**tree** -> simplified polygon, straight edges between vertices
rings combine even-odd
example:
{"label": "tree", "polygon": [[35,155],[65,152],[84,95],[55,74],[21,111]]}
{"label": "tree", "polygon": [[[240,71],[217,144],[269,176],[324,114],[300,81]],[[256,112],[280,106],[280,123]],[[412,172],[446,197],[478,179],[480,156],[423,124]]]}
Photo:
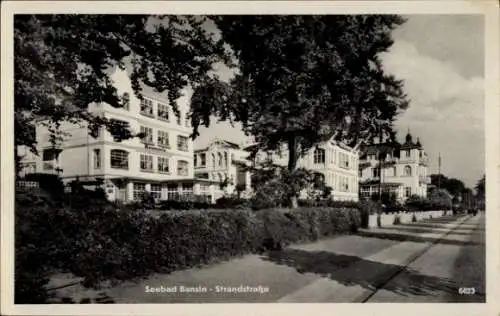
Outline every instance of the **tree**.
{"label": "tree", "polygon": [[453,178],[449,178],[444,175],[440,174],[432,174],[431,177],[431,184],[447,190],[449,193],[456,197],[457,197],[462,194],[466,188],[464,183],[460,180]]}
{"label": "tree", "polygon": [[484,198],[485,196],[485,176],[484,174],[480,180],[479,179],[475,186],[476,193],[479,198]]}
{"label": "tree", "polygon": [[[211,17],[221,31],[223,40],[232,48],[238,67],[238,73],[230,83],[213,80],[195,90],[191,101],[192,113],[193,137],[199,136],[197,130],[199,125],[209,126],[211,113],[221,120],[241,121],[245,134],[254,136],[260,150],[279,150],[285,145],[288,152],[288,170],[291,174],[296,170],[298,158],[319,143],[335,135],[336,139],[347,142],[351,146],[362,140],[392,132],[392,124],[396,114],[408,107],[408,101],[402,89],[403,83],[383,70],[379,56],[392,45],[391,31],[405,21],[401,17],[388,15],[322,16],[229,16]],[[296,206],[297,191],[292,197],[292,204]]]}
{"label": "tree", "polygon": [[485,176],[484,174],[480,180],[479,179],[475,186],[476,195],[476,199],[477,207],[481,209],[484,209],[485,205]]}
{"label": "tree", "polygon": [[[125,139],[136,136],[127,128],[104,118],[95,116],[87,111],[89,104],[104,102],[114,107],[122,107],[127,101],[124,96],[118,95],[107,70],[118,67],[123,69],[128,61],[132,67],[130,77],[135,94],[141,99],[141,84],[145,84],[160,92],[167,91],[169,103],[178,114],[176,101],[181,95],[181,90],[188,86],[196,87],[209,79],[213,63],[228,60],[222,42],[214,38],[204,27],[207,18],[195,16],[94,15],[59,14],[55,15],[16,15],[14,19],[15,140],[15,146],[25,145],[37,154],[34,127],[38,120],[43,120],[49,128],[53,145],[57,143],[60,123],[65,120],[73,123],[87,122],[92,136],[104,125],[117,139]],[[20,160],[16,154],[16,163]]]}

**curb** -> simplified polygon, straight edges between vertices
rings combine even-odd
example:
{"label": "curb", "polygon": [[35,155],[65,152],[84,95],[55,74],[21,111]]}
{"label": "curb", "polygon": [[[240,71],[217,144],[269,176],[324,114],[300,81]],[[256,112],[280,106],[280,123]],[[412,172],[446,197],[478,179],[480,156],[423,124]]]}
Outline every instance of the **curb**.
{"label": "curb", "polygon": [[381,289],[386,285],[412,263],[423,255],[430,249],[463,224],[468,221],[471,217],[470,215],[466,215],[466,216],[459,219],[455,222],[456,224],[438,238],[423,249],[417,252],[403,263],[403,264],[392,273],[389,274],[380,281],[375,287],[375,289],[371,290],[367,293],[362,294],[353,301],[353,303],[364,303],[366,302]]}

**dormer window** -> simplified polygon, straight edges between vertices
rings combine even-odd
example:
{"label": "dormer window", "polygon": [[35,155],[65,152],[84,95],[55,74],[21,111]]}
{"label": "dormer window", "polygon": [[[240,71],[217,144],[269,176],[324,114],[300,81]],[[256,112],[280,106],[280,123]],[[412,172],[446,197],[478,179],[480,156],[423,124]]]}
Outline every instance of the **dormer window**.
{"label": "dormer window", "polygon": [[140,103],[140,113],[143,115],[151,117],[154,117],[153,110],[153,101],[145,98],[143,98]]}
{"label": "dormer window", "polygon": [[169,121],[169,109],[167,105],[162,103],[158,103],[158,108],[157,113],[158,115],[158,119],[166,121]]}

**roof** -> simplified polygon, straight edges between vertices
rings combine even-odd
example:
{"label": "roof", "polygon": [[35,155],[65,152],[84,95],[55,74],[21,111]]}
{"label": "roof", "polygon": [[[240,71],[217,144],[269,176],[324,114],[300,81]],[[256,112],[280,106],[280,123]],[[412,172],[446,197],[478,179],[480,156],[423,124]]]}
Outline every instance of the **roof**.
{"label": "roof", "polygon": [[361,158],[367,157],[365,156],[374,154],[376,155],[380,153],[386,153],[384,154],[390,153],[397,157],[399,157],[399,151],[401,147],[401,145],[397,142],[388,142],[384,143],[376,144],[364,145],[360,146],[361,156]]}
{"label": "roof", "polygon": [[223,139],[215,138],[206,146],[202,148],[195,149],[194,152],[206,151],[207,150],[211,147],[217,144],[222,144],[232,149],[241,149],[240,145],[237,144],[233,142],[229,141]]}

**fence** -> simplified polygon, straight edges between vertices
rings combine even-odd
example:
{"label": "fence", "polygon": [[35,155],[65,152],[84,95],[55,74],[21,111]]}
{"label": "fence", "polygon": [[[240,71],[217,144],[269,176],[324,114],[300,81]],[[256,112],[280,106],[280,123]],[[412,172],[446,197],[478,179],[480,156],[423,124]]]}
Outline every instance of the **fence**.
{"label": "fence", "polygon": [[40,188],[39,182],[33,181],[16,181],[16,188],[21,189],[36,189]]}

